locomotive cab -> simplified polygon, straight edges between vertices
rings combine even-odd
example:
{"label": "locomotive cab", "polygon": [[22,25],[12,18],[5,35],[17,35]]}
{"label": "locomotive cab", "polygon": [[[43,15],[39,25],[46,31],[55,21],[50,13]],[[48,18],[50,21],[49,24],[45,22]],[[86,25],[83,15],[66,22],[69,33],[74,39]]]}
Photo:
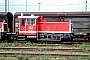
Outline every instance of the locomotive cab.
{"label": "locomotive cab", "polygon": [[19,35],[26,35],[28,37],[36,37],[37,35],[37,27],[36,20],[38,17],[39,16],[35,16],[31,15],[32,16],[18,16],[19,20]]}

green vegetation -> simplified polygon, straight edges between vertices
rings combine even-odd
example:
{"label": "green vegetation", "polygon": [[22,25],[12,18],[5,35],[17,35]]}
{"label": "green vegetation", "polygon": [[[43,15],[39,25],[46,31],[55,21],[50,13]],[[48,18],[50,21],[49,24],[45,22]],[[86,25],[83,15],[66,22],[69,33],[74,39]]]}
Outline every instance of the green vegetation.
{"label": "green vegetation", "polygon": [[78,58],[70,57],[63,57],[57,58],[59,57],[56,58],[52,57],[54,58],[44,57],[38,57],[40,56],[32,58],[30,57],[19,55],[15,57],[2,57],[4,56],[0,57],[0,60],[90,60],[90,59],[86,58],[76,57]]}
{"label": "green vegetation", "polygon": [[29,60],[29,57],[27,56],[25,56],[25,60]]}
{"label": "green vegetation", "polygon": [[18,55],[15,57],[20,60],[29,60],[29,57],[28,56]]}
{"label": "green vegetation", "polygon": [[3,60],[4,59],[3,55],[1,58],[0,56],[0,60]]}
{"label": "green vegetation", "polygon": [[24,57],[21,55],[17,55],[16,58],[19,58],[17,59],[22,60]]}
{"label": "green vegetation", "polygon": [[79,47],[82,49],[83,53],[88,53],[88,47],[84,44],[83,44]]}
{"label": "green vegetation", "polygon": [[90,56],[88,56],[88,60],[90,60]]}
{"label": "green vegetation", "polygon": [[43,60],[50,60],[48,58],[44,58]]}
{"label": "green vegetation", "polygon": [[71,57],[70,56],[70,60],[75,60],[75,58]]}

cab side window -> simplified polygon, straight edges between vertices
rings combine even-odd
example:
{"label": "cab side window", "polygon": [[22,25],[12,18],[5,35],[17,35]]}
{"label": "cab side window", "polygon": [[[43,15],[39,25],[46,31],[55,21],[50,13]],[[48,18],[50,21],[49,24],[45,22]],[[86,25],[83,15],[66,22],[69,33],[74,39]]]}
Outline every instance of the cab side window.
{"label": "cab side window", "polygon": [[36,24],[35,23],[35,19],[28,18],[27,20],[27,24],[32,25]]}
{"label": "cab side window", "polygon": [[31,19],[31,25],[35,24],[35,19]]}
{"label": "cab side window", "polygon": [[27,24],[30,24],[30,19],[27,19]]}
{"label": "cab side window", "polygon": [[25,19],[22,19],[22,26],[25,26]]}

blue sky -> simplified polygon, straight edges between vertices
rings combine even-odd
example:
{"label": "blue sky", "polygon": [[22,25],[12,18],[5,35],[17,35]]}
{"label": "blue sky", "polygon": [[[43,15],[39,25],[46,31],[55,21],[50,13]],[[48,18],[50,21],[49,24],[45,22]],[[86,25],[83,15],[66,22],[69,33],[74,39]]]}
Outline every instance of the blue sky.
{"label": "blue sky", "polygon": [[[40,11],[46,11],[50,12],[53,11],[51,12],[55,11],[53,12],[57,11],[55,12],[69,11],[85,11],[85,2],[86,0],[27,0],[27,10],[28,12],[35,11],[39,11],[39,4],[37,3],[41,3],[40,6]],[[21,11],[25,12],[26,10],[26,0],[9,0],[9,11],[14,12],[12,13],[19,12],[23,12]],[[0,0],[0,12],[4,12],[5,10],[5,5],[4,7],[5,3],[4,5],[5,1],[6,0]],[[90,6],[89,8],[90,4],[90,0],[87,0],[87,7],[88,5],[87,10],[88,11],[90,11]]]}

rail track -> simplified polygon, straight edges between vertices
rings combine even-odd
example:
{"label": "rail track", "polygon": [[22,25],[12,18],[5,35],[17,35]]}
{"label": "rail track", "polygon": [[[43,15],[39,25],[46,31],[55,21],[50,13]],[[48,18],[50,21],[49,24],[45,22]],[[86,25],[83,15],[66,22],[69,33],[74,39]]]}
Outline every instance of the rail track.
{"label": "rail track", "polygon": [[[84,59],[88,59],[90,56],[90,49],[87,50],[87,52],[83,52],[85,51],[81,48],[80,47],[81,44],[75,44],[74,46],[71,44],[40,44],[34,43],[36,44],[28,43],[4,43],[6,44],[0,43],[0,57],[4,56],[5,57],[9,57],[7,56],[11,57],[9,56],[14,57],[16,58],[19,54],[20,55],[24,56],[22,57],[27,56],[31,58],[40,57],[56,58],[63,58],[61,57],[67,58],[72,57],[76,58],[80,57]],[[90,45],[85,45],[85,47],[90,47]]]}
{"label": "rail track", "polygon": [[[38,47],[59,47],[63,48],[63,47],[67,48],[74,47],[78,48],[82,45],[84,44],[38,44],[34,43],[36,44],[28,43],[0,43],[0,46],[3,47],[35,47],[33,46]],[[84,43],[85,47],[90,47],[90,44],[85,44]]]}
{"label": "rail track", "polygon": [[90,54],[69,54],[57,53],[48,52],[50,53],[45,53],[41,52],[43,53],[39,52],[27,52],[23,51],[25,52],[21,52],[17,51],[19,52],[0,52],[0,56],[8,57],[9,56],[16,57],[17,55],[21,55],[25,56],[34,57],[40,56],[41,58],[42,56],[45,57],[43,56],[48,57],[69,57],[69,56],[73,57],[77,57],[88,58],[90,55]]}
{"label": "rail track", "polygon": [[[32,57],[38,57],[36,56],[45,57],[43,56],[50,57],[60,57],[58,58],[63,57],[71,57],[69,56],[73,57],[77,57],[88,58],[90,55],[90,50],[87,51],[89,52],[84,54],[82,51],[82,49],[78,48],[69,48],[63,47],[63,48],[59,46],[59,47],[55,45],[56,46],[52,45],[46,45],[44,44],[43,46],[43,43],[41,47],[41,44],[37,46],[38,45],[33,45],[32,43],[33,47],[0,47],[0,56],[9,57],[7,56],[17,57],[15,56],[20,55]],[[45,46],[46,46],[46,47],[45,48]],[[49,47],[48,48],[48,46],[49,46]],[[53,47],[52,48],[52,46],[53,46]]]}
{"label": "rail track", "polygon": [[[58,48],[46,47],[32,47],[34,48],[30,47],[4,47],[0,48],[0,50],[11,51],[11,50],[14,51],[21,51],[19,50],[24,51],[53,51],[51,52],[56,51],[62,51],[65,52],[63,51],[72,52],[70,51],[75,52],[82,52],[82,49],[78,48]],[[87,51],[90,52],[90,50]]]}

